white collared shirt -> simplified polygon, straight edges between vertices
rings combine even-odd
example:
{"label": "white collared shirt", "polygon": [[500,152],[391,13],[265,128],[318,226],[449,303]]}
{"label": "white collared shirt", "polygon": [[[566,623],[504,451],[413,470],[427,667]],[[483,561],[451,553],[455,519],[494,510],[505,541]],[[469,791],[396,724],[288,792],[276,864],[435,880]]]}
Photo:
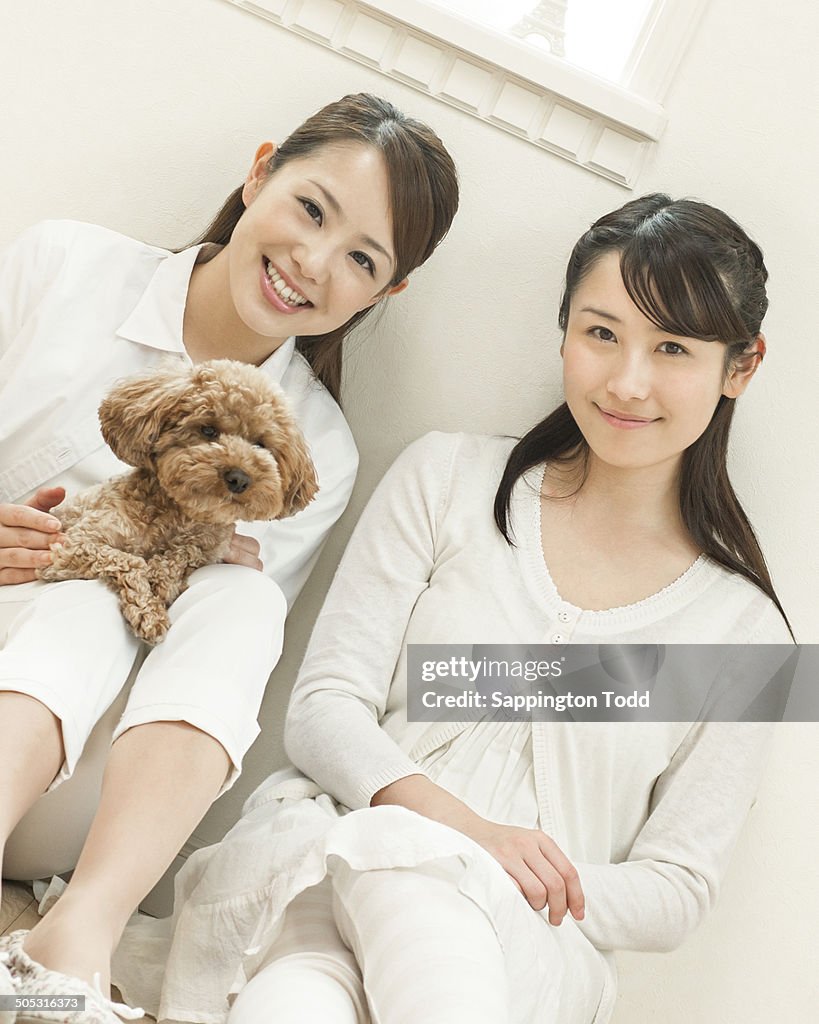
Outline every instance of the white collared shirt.
{"label": "white collared shirt", "polygon": [[[191,270],[202,246],[193,246],[176,255],[103,228],[73,221],[49,221],[30,228],[0,254],[0,502],[25,502],[40,486],[64,486],[68,495],[130,469],[113,455],[100,434],[97,407],[115,381],[169,361],[191,364],[182,341],[182,324]],[[359,462],[354,440],[338,405],[315,376],[290,337],[260,368],[283,388],[308,443],[318,476],[321,491],[306,509],[287,520],[238,524],[238,531],[258,538],[266,573],[279,584],[290,606],[310,573],[326,535],[347,505]]]}

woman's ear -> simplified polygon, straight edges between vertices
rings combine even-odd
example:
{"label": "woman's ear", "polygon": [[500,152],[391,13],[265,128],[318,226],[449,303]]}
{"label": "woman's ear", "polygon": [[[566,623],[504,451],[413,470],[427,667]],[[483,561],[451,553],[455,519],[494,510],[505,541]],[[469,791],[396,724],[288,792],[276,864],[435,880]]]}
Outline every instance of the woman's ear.
{"label": "woman's ear", "polygon": [[269,162],[278,147],[271,141],[265,141],[257,148],[252,165],[245,180],[242,196],[246,208],[258,193],[269,174]]}
{"label": "woman's ear", "polygon": [[766,344],[764,335],[760,333],[754,341],[740,355],[735,361],[727,377],[722,390],[724,396],[734,399],[740,396],[746,389],[766,353]]}
{"label": "woman's ear", "polygon": [[409,284],[409,279],[405,277],[402,281],[387,290],[386,295],[390,296],[398,294],[406,289]]}
{"label": "woman's ear", "polygon": [[398,294],[406,289],[410,283],[407,277],[397,284],[388,288],[383,291],[378,293],[362,307],[362,310],[370,308],[388,297]]}

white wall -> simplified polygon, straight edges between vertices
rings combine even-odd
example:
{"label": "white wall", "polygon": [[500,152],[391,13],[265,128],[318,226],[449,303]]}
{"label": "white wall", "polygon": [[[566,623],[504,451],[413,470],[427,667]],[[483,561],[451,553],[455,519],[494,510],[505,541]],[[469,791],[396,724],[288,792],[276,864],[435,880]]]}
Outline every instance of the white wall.
{"label": "white wall", "polygon": [[[41,0],[6,14],[0,39],[0,185],[6,200],[0,243],[44,216],[92,220],[157,243],[178,246],[194,236],[242,177],[260,140],[281,137],[322,104],[349,91],[378,91],[434,125],[454,153],[463,178],[462,209],[445,247],[349,355],[346,408],[362,454],[362,470],[352,503],[290,619],[287,646],[263,709],[263,733],[248,757],[242,780],[212,810],[196,834],[206,841],[216,840],[236,817],[245,795],[283,758],[279,734],[287,695],[324,592],[357,515],[387,464],[408,441],[430,429],[519,433],[555,404],[560,389],[555,318],[562,269],[573,241],[595,217],[627,200],[632,193],[217,0],[72,0]],[[802,642],[818,642],[819,574],[813,529],[819,492],[814,296],[819,275],[813,41],[819,37],[819,6],[793,3],[773,7],[762,0],[713,0],[668,98],[670,124],[632,194],[660,189],[721,204],[761,240],[771,274],[767,361],[738,410],[732,464],[734,480],[760,535],[781,598]],[[715,915],[681,951],[665,956],[624,955],[618,1024],[803,1021],[814,1018],[818,993],[810,966],[819,942],[816,726],[783,726],[770,770]],[[508,291],[519,299],[501,304],[492,296]]]}

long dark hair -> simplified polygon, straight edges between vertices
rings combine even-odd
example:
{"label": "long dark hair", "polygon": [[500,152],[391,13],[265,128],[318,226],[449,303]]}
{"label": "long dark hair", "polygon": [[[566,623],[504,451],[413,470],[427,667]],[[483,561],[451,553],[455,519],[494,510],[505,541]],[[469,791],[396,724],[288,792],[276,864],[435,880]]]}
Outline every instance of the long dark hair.
{"label": "long dark hair", "polygon": [[[740,362],[749,345],[757,339],[768,303],[765,288],[768,275],[760,249],[737,223],[714,206],[657,193],[638,198],[599,219],[577,242],[569,260],[558,319],[565,336],[571,301],[579,284],[605,253],[619,252],[622,280],[632,301],[652,323],[674,335],[724,343],[726,372]],[[775,590],[756,535],[731,484],[727,469],[727,448],[735,400],[722,395],[704,433],[683,452],[679,482],[679,505],[682,522],[692,539],[711,560],[751,581],[773,601],[794,635]],[[581,486],[588,472],[589,446],[565,402],[519,440],[510,454],[495,498],[494,518],[504,538],[512,545],[509,519],[512,488],[518,479],[530,469],[545,462],[568,463],[580,458]]]}
{"label": "long dark hair", "polygon": [[[383,156],[387,167],[396,269],[389,286],[398,284],[429,257],[448,231],[458,207],[459,193],[457,171],[449,154],[438,137],[427,125],[404,114],[388,101],[370,94],[361,93],[347,96],[324,107],[306,121],[278,146],[267,166],[270,175],[290,161],[306,157],[325,145],[354,142],[375,146]],[[309,362],[314,373],[336,400],[340,402],[342,347],[345,336],[370,313],[373,307],[367,307],[335,330],[323,335],[296,337],[297,348]],[[227,244],[245,208],[240,185],[230,195],[209,226],[193,244],[208,242]]]}

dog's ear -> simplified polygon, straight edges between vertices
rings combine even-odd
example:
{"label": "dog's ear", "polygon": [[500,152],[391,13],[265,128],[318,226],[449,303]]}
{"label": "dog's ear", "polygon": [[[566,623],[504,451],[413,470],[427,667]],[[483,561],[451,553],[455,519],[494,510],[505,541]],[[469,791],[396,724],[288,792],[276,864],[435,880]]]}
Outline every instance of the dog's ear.
{"label": "dog's ear", "polygon": [[171,369],[154,370],[147,374],[126,379],[117,385],[100,404],[99,413],[102,434],[107,444],[119,459],[135,467],[148,467],[153,447],[162,430],[163,424],[176,407],[191,382],[191,371],[188,366]]}
{"label": "dog's ear", "polygon": [[280,518],[288,517],[304,509],[310,502],[319,490],[315,469],[306,444],[299,430],[295,428],[289,432],[288,442],[277,452],[277,459],[282,476],[283,492],[283,509]]}

